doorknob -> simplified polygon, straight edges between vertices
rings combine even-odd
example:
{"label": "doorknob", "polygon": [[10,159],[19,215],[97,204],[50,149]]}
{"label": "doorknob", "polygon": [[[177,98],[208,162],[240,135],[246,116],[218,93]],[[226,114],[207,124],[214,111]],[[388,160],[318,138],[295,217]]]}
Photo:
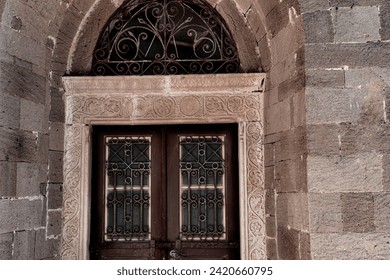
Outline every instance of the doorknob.
{"label": "doorknob", "polygon": [[181,253],[174,249],[175,250],[171,250],[169,253],[170,259],[173,260],[180,260],[184,257],[186,256],[182,254]]}

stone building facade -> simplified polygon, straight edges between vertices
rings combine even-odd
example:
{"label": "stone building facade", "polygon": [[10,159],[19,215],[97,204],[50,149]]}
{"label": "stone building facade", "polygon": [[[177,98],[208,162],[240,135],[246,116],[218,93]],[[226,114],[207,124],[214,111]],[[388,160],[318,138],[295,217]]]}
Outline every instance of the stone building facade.
{"label": "stone building facade", "polygon": [[[254,73],[264,73],[265,85],[249,91],[260,99],[258,106],[241,107],[230,120],[247,123],[244,141],[252,152],[242,154],[245,161],[242,177],[248,178],[242,218],[246,245],[241,257],[252,259],[390,259],[390,146],[389,142],[390,88],[390,6],[386,0],[207,0],[225,20],[236,42],[243,70],[247,73],[244,84],[237,83],[245,90]],[[47,259],[86,258],[82,248],[88,246],[81,229],[88,218],[88,202],[83,201],[81,175],[89,168],[80,164],[88,146],[88,133],[83,130],[91,124],[74,117],[72,94],[80,93],[75,81],[67,82],[68,77],[81,76],[78,86],[83,94],[92,89],[88,79],[93,51],[101,31],[107,20],[122,4],[124,0],[0,0],[1,29],[0,42],[0,259]],[[221,81],[218,92],[227,96],[233,92]],[[105,89],[104,95],[109,99],[115,86],[123,82],[127,77]],[[121,115],[116,117],[130,121],[146,121]],[[168,122],[179,116],[186,123],[184,114],[163,119]],[[78,143],[78,128],[85,134]],[[73,168],[86,168],[74,175]],[[255,168],[251,167],[252,158],[256,158]],[[171,104],[180,104],[182,96]],[[122,92],[126,100],[130,92]],[[214,119],[226,117],[222,113]],[[247,113],[256,108],[254,115]]]}

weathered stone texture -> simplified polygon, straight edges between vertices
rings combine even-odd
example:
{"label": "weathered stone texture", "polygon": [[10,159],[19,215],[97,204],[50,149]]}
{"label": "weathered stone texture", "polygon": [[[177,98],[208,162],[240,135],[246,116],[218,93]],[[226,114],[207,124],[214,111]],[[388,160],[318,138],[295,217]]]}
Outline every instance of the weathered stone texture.
{"label": "weathered stone texture", "polygon": [[20,260],[29,260],[34,259],[35,255],[35,247],[36,231],[34,230],[28,230],[24,231],[16,231],[14,234],[14,250],[13,259]]}
{"label": "weathered stone texture", "polygon": [[369,43],[360,43],[350,44],[346,43],[328,44],[308,44],[305,48],[306,67],[311,68],[340,68],[346,65],[353,67],[390,66],[390,42],[371,42]]}
{"label": "weathered stone texture", "polygon": [[63,182],[63,152],[51,151],[49,151],[49,165],[50,167],[49,174],[48,178],[50,183],[59,183]]}
{"label": "weathered stone texture", "polygon": [[11,128],[19,128],[20,122],[20,99],[16,97],[8,95],[4,95],[0,93],[0,125],[4,127]]}
{"label": "weathered stone texture", "polygon": [[383,5],[387,4],[387,0],[329,0],[330,5],[333,7],[348,7],[351,9],[355,7],[353,6],[376,6]]}
{"label": "weathered stone texture", "polygon": [[311,87],[322,87],[337,88],[341,88],[345,86],[345,71],[342,69],[307,69],[306,74],[306,86]]}
{"label": "weathered stone texture", "polygon": [[16,130],[8,129],[0,127],[0,147],[3,147],[0,150],[0,160],[23,161],[34,161],[37,157],[37,135],[30,132],[25,132]]}
{"label": "weathered stone texture", "polygon": [[374,152],[370,153],[366,153],[345,157],[308,157],[308,183],[309,191],[313,193],[352,192],[379,192],[383,191],[382,178],[382,156]]}
{"label": "weathered stone texture", "polygon": [[60,209],[62,206],[62,200],[63,196],[62,195],[63,189],[62,184],[49,184],[48,187],[48,209],[52,210],[55,209]]}
{"label": "weathered stone texture", "polygon": [[390,230],[390,194],[388,193],[373,193],[374,203],[374,213],[375,217],[374,221],[375,225],[375,228],[377,232],[389,232]]}
{"label": "weathered stone texture", "polygon": [[8,199],[0,199],[0,233],[4,233],[11,232],[15,230],[27,230],[29,229],[43,226],[43,218],[44,200],[42,199],[29,200],[29,199],[12,200]]}
{"label": "weathered stone texture", "polygon": [[380,39],[379,31],[380,27],[380,23],[379,16],[378,7],[360,7],[358,6],[351,9],[348,7],[344,8],[332,9],[332,15],[334,24],[335,36],[334,35],[335,42],[361,42],[376,41]]}
{"label": "weathered stone texture", "polygon": [[12,251],[13,237],[13,233],[7,233],[3,234],[0,234],[0,260],[8,260],[12,259]]}
{"label": "weathered stone texture", "polygon": [[39,260],[44,259],[58,259],[59,257],[60,243],[60,239],[50,239],[46,237],[45,229],[40,229],[36,231],[35,252],[34,258]]}
{"label": "weathered stone texture", "polygon": [[340,193],[324,194],[311,193],[309,196],[310,222],[310,232],[320,233],[329,232],[341,232],[343,228],[342,211]]}
{"label": "weathered stone texture", "polygon": [[61,211],[48,211],[47,230],[47,236],[57,236],[61,234],[61,224],[62,220],[61,219],[62,215]]}
{"label": "weathered stone texture", "polygon": [[0,197],[12,197],[16,195],[16,175],[17,173],[16,162],[12,162],[0,161]]}
{"label": "weathered stone texture", "polygon": [[46,113],[46,109],[45,105],[21,99],[20,120],[20,129],[28,131],[47,132],[48,121],[48,117]]}
{"label": "weathered stone texture", "polygon": [[343,232],[371,232],[375,231],[374,219],[374,199],[372,193],[342,193],[341,196],[342,211],[343,227]]}
{"label": "weathered stone texture", "polygon": [[380,6],[380,21],[381,25],[380,32],[381,38],[383,41],[388,40],[390,40],[390,5]]}
{"label": "weathered stone texture", "polygon": [[337,259],[341,260],[346,259],[353,259],[357,260],[364,259],[372,259],[370,260],[382,259],[386,260],[389,258],[390,244],[389,242],[390,234],[386,233],[312,233],[311,237],[312,259]]}
{"label": "weathered stone texture", "polygon": [[288,229],[284,227],[278,227],[277,239],[278,245],[278,255],[280,259],[290,260],[299,259],[299,233],[297,230],[293,229]]}
{"label": "weathered stone texture", "polygon": [[49,149],[52,150],[59,151],[63,151],[64,149],[64,124],[62,123],[58,123],[52,122],[50,125],[49,144]]}
{"label": "weathered stone texture", "polygon": [[277,203],[276,205],[277,209],[276,213],[277,217],[277,226],[289,227],[293,228],[297,230],[308,230],[309,225],[308,212],[308,198],[306,193],[282,193],[277,195]]}
{"label": "weathered stone texture", "polygon": [[309,0],[305,0],[307,1],[300,1],[300,3],[301,9],[303,14],[316,11],[329,9],[330,6],[328,1]]}
{"label": "weathered stone texture", "polygon": [[307,119],[308,124],[323,124],[342,123],[346,122],[351,123],[356,123],[359,117],[360,111],[359,113],[360,108],[364,102],[365,92],[358,89],[335,89],[307,88],[306,93]]}
{"label": "weathered stone texture", "polygon": [[41,194],[40,187],[40,183],[46,182],[46,176],[48,167],[47,164],[42,164],[19,162],[21,163],[17,163],[17,181],[16,196],[19,197],[38,196]]}
{"label": "weathered stone texture", "polygon": [[46,87],[46,79],[38,75],[31,73],[31,70],[12,64],[0,62],[0,92],[3,94],[7,94],[13,96],[18,97],[37,103],[41,104],[45,104],[46,95],[45,91]]}
{"label": "weathered stone texture", "polygon": [[321,124],[319,125],[308,125],[307,129],[308,133],[308,141],[307,139],[308,153],[312,156],[324,156],[322,155],[331,156],[337,156],[341,154],[340,129],[341,131],[340,125],[334,124]]}
{"label": "weathered stone texture", "polygon": [[303,15],[303,21],[305,28],[305,43],[330,43],[334,41],[334,34],[331,13],[329,10],[323,10],[321,11],[317,11],[309,13]]}
{"label": "weathered stone texture", "polygon": [[275,164],[275,187],[278,193],[285,192],[299,192],[303,190],[307,184],[306,179],[306,169],[305,171],[306,163],[306,158],[299,158],[291,160],[286,160]]}

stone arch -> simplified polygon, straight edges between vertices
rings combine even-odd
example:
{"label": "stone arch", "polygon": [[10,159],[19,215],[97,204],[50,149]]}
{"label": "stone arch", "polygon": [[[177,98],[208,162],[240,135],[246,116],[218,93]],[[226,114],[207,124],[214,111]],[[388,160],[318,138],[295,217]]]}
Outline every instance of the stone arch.
{"label": "stone arch", "polygon": [[[302,19],[298,2],[294,1],[281,2],[277,1],[238,1],[226,0],[220,1],[208,0],[225,19],[235,38],[244,68],[247,72],[265,71],[267,75],[266,91],[264,95],[265,139],[265,162],[271,166],[265,166],[265,185],[267,189],[266,203],[262,206],[267,216],[267,258],[285,258],[291,242],[286,237],[290,232],[285,229],[290,229],[290,222],[285,222],[281,217],[290,210],[278,208],[287,207],[286,202],[289,198],[288,184],[295,186],[301,183],[295,176],[296,170],[292,165],[284,166],[282,162],[295,162],[297,158],[305,155],[305,144],[300,146],[301,150],[294,150],[294,141],[305,138],[304,58]],[[78,12],[80,7],[75,7],[80,4],[71,2],[64,16],[64,20],[59,30],[59,36],[53,52],[56,57],[63,62],[57,67],[55,59],[52,63],[52,69],[58,70],[53,76],[53,80],[57,80],[56,86],[62,93],[62,87],[60,81],[63,72],[70,74],[85,74],[89,72],[94,45],[106,21],[123,1],[104,0],[102,1],[85,1],[82,8],[83,12]],[[280,190],[275,190],[275,186],[279,181],[278,168],[283,168],[294,177],[283,176],[283,185]],[[292,245],[295,258],[307,258],[299,252],[296,242]],[[300,209],[293,209],[293,215],[302,215],[307,218],[307,211]],[[306,231],[306,225],[299,224],[296,235],[300,236],[301,232]],[[298,166],[305,174],[306,168],[305,161]],[[302,247],[307,245],[307,236],[302,234],[301,242],[306,242]],[[59,107],[63,106],[62,100],[54,100]],[[278,199],[278,193],[281,189],[285,193]],[[69,32],[69,22],[76,18],[73,22]],[[299,199],[305,200],[304,190],[302,195]],[[303,181],[303,190],[307,187]],[[284,154],[289,155],[285,159]],[[57,92],[54,87],[52,91]],[[293,199],[297,198],[292,194]]]}
{"label": "stone arch", "polygon": [[[91,67],[93,53],[95,46],[103,27],[110,17],[118,8],[123,2],[123,0],[113,2],[108,0],[103,1],[95,1],[91,6],[80,24],[79,29],[75,35],[69,53],[67,64],[67,72],[74,74],[88,74]],[[237,46],[242,68],[245,72],[260,72],[264,69],[261,64],[259,54],[261,51],[258,49],[256,39],[248,23],[240,10],[233,1],[224,1],[217,3],[211,0],[206,1],[215,8],[225,20],[232,34]],[[262,25],[255,27],[258,29],[265,29]]]}

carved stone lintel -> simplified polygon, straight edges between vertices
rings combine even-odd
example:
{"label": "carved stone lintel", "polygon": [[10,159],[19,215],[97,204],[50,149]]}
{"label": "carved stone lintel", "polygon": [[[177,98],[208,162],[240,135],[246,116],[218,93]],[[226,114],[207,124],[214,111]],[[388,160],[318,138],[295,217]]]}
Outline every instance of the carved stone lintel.
{"label": "carved stone lintel", "polygon": [[91,163],[83,157],[90,149],[88,141],[83,140],[82,129],[88,129],[89,124],[131,124],[218,123],[234,122],[240,124],[240,141],[245,142],[244,148],[240,148],[240,158],[246,165],[240,169],[240,178],[247,178],[242,182],[244,186],[243,203],[239,211],[246,213],[244,235],[242,244],[247,244],[241,257],[245,259],[265,259],[266,255],[264,206],[265,202],[263,150],[263,96],[264,74],[236,74],[232,75],[215,75],[182,77],[64,77],[66,92],[66,119],[67,123],[65,139],[64,180],[64,206],[62,238],[62,259],[83,259],[88,257],[86,236],[90,229],[85,217],[89,212],[88,196],[90,185],[83,175],[88,173]]}

